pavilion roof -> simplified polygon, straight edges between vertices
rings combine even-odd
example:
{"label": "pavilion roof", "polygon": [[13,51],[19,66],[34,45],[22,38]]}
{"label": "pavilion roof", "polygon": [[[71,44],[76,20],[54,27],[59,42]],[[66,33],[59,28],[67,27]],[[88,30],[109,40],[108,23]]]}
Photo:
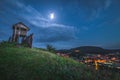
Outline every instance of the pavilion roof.
{"label": "pavilion roof", "polygon": [[24,24],[25,23],[19,22],[13,25],[13,29],[17,28],[21,28],[29,31],[31,29]]}

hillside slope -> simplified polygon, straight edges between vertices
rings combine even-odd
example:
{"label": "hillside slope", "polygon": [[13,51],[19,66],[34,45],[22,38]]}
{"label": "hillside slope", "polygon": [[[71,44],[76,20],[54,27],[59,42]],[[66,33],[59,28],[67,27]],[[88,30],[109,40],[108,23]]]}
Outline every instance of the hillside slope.
{"label": "hillside slope", "polygon": [[[11,48],[8,47],[4,48],[0,48],[0,80],[94,80],[98,78],[99,76],[99,80],[103,80],[102,73],[101,75],[97,75],[99,74],[93,70],[86,67],[86,66],[79,63],[75,61],[68,58],[63,58],[49,52],[40,50],[38,49],[20,48]],[[113,75],[114,75],[115,80],[117,80],[116,77],[117,79],[116,74],[115,76],[113,72],[107,79],[107,80],[111,80],[110,78],[112,77],[113,80],[113,76],[110,76]]]}

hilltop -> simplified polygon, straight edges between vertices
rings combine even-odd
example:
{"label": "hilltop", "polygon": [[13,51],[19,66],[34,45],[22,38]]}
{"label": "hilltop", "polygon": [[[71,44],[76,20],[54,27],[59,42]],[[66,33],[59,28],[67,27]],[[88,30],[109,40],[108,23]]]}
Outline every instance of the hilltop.
{"label": "hilltop", "polygon": [[[0,47],[0,80],[97,80],[102,80],[106,77],[101,76],[105,74],[105,75],[109,76],[105,78],[107,79],[105,80],[113,80],[114,77],[114,80],[119,80],[118,78],[118,74],[112,73],[111,73],[107,75],[106,72],[104,71],[96,71],[92,68],[88,67],[85,65],[75,61],[69,58],[65,58],[57,56],[56,54],[50,53],[50,52],[39,49],[34,48],[32,49],[28,48],[24,48],[6,47]],[[99,79],[98,78],[99,76]]]}

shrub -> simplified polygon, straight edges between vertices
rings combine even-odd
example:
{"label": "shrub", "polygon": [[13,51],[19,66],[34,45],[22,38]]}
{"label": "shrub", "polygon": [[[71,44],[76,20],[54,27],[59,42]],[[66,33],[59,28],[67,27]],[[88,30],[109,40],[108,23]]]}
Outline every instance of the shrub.
{"label": "shrub", "polygon": [[48,44],[46,47],[47,47],[47,50],[53,53],[55,53],[55,48],[53,46]]}
{"label": "shrub", "polygon": [[3,41],[0,43],[0,47],[14,47],[18,44],[14,42],[13,42]]}

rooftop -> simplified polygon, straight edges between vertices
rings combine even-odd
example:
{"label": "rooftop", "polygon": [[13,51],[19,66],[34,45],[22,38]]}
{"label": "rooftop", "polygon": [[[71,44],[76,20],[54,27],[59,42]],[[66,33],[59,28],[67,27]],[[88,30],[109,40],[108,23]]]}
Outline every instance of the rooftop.
{"label": "rooftop", "polygon": [[21,28],[29,31],[31,29],[24,24],[25,23],[20,22],[18,23],[17,23],[13,25],[13,29],[17,28]]}

